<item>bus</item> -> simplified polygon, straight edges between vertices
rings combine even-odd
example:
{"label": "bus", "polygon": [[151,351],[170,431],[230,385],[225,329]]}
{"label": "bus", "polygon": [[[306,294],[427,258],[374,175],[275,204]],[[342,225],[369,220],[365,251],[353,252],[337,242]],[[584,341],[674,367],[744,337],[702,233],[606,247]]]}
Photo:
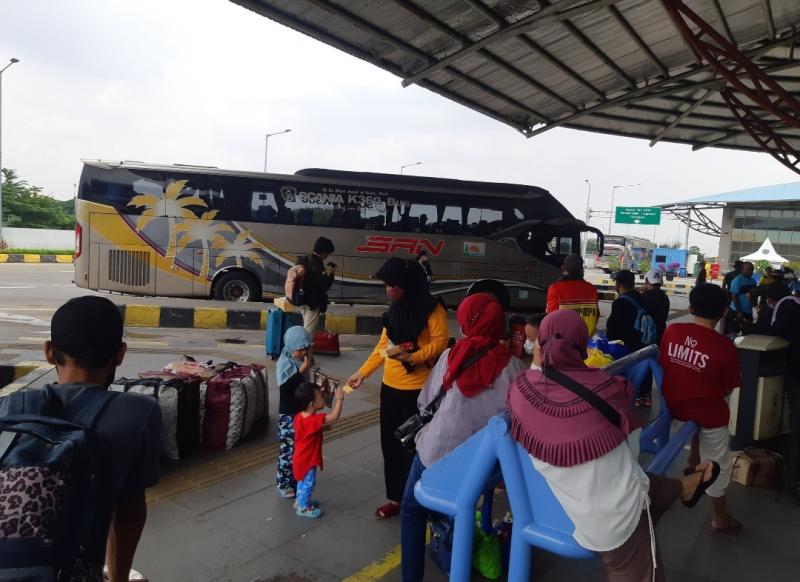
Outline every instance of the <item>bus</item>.
{"label": "bus", "polygon": [[614,235],[604,235],[604,247],[602,256],[598,255],[595,260],[595,267],[606,270],[630,269],[635,272],[639,270],[639,265],[644,261],[649,260],[652,252],[653,243],[647,239],[638,237]]}
{"label": "bus", "polygon": [[318,236],[330,237],[337,249],[331,259],[339,265],[329,300],[340,303],[385,303],[381,282],[371,277],[388,257],[412,258],[427,250],[435,275],[430,291],[454,308],[476,280],[499,280],[509,289],[512,309],[544,310],[546,287],[558,277],[563,256],[579,251],[581,233],[593,233],[601,250],[604,235],[576,218],[546,190],[533,186],[308,168],[289,175],[224,170],[209,166],[157,165],[125,161],[84,160],[76,202],[75,283],[81,287],[139,295],[211,298],[232,301],[255,301],[283,296],[286,273],[300,255],[308,254]]}

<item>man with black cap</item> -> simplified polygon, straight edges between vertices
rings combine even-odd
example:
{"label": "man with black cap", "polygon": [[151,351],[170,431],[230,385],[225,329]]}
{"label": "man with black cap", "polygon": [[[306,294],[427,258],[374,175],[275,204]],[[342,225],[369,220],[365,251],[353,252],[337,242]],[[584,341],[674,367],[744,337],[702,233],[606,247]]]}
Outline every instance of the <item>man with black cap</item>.
{"label": "man with black cap", "polygon": [[327,292],[333,284],[336,268],[335,263],[330,262],[326,265],[324,261],[336,251],[333,242],[325,237],[319,237],[315,242],[312,254],[304,256],[298,259],[297,264],[303,266],[302,287],[302,302],[299,307],[303,317],[303,326],[311,335],[315,332],[318,326],[320,315],[327,310],[328,299]]}
{"label": "man with black cap", "polygon": [[[104,563],[108,568],[109,582],[127,582],[135,551],[146,520],[145,489],[156,484],[160,478],[158,457],[161,427],[161,413],[157,400],[123,392],[110,399],[96,420],[93,429],[100,453],[100,490],[105,493],[95,503],[98,545],[86,549],[87,570],[95,576]],[[127,347],[123,340],[123,320],[117,307],[107,299],[94,296],[85,296],[70,300],[57,310],[51,321],[51,339],[44,343],[45,358],[56,367],[58,383],[53,385],[53,391],[68,410],[67,404],[88,392],[103,397],[125,355]],[[0,401],[0,416],[7,414],[6,402]]]}
{"label": "man with black cap", "polygon": [[598,295],[595,286],[584,280],[584,261],[578,254],[569,254],[564,259],[562,265],[562,277],[548,287],[547,296],[546,312],[550,313],[560,309],[567,309],[575,311],[579,314],[587,325],[590,337],[595,333],[599,315]]}

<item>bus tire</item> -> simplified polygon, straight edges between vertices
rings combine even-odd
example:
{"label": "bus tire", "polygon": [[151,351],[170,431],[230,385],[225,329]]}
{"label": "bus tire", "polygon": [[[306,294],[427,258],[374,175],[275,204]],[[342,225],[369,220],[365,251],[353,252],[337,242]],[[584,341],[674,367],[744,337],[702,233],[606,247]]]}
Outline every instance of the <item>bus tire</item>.
{"label": "bus tire", "polygon": [[240,270],[232,270],[222,274],[215,283],[213,287],[213,299],[224,301],[249,302],[258,301],[262,300],[262,296],[260,287],[255,277],[246,271]]}

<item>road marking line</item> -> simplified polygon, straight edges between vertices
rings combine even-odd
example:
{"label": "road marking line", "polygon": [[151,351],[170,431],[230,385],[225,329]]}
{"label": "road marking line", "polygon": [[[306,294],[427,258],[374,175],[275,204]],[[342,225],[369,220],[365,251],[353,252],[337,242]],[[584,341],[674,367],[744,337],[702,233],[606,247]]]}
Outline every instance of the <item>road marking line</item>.
{"label": "road marking line", "polygon": [[[386,555],[361,569],[360,571],[342,580],[342,582],[376,582],[389,574],[400,566],[401,562],[401,548],[399,544],[392,549]],[[426,547],[430,542],[430,529],[426,527]]]}

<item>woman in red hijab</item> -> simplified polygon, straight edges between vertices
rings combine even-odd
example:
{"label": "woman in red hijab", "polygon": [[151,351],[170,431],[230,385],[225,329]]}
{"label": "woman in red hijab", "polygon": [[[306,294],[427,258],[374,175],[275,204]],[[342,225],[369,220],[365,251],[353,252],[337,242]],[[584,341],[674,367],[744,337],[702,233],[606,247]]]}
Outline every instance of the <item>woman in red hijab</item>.
{"label": "woman in red hijab", "polygon": [[502,307],[490,294],[478,293],[467,297],[459,306],[456,316],[463,336],[452,349],[445,351],[428,378],[418,399],[420,411],[442,396],[433,419],[420,430],[416,438],[416,453],[407,481],[401,505],[401,530],[402,578],[404,582],[423,580],[425,556],[425,532],[430,512],[415,500],[413,488],[423,471],[485,426],[491,417],[505,410],[508,387],[512,381],[525,367],[522,361],[513,357],[506,347],[499,342],[505,337],[505,321]]}
{"label": "woman in red hijab", "polygon": [[[575,526],[573,537],[584,548],[598,552],[609,579],[615,582],[638,582],[661,581],[665,579],[655,542],[654,526],[665,511],[679,498],[692,508],[719,475],[719,465],[708,462],[698,465],[694,473],[680,480],[646,474],[638,464],[634,451],[638,451],[637,443],[627,440],[638,424],[631,415],[633,388],[625,379],[585,365],[588,330],[582,318],[574,311],[560,310],[547,315],[541,325],[538,338],[542,352],[542,370],[528,370],[515,380],[509,391],[508,402],[511,414],[513,438],[528,450],[533,466],[543,477]],[[611,407],[607,416],[587,400],[564,386],[573,380]]]}

